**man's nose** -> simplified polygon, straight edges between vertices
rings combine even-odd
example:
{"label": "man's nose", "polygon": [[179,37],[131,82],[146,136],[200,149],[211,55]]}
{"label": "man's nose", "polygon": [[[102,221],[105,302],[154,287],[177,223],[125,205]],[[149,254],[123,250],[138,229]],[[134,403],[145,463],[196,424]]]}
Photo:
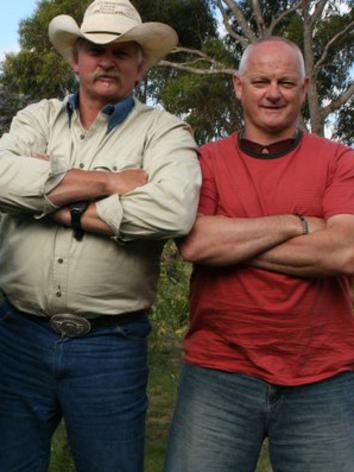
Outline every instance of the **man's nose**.
{"label": "man's nose", "polygon": [[277,82],[271,82],[268,87],[267,90],[267,97],[269,100],[276,101],[280,99],[281,97],[281,93],[279,85]]}
{"label": "man's nose", "polygon": [[104,69],[109,69],[115,67],[115,63],[113,54],[108,51],[107,51],[99,57],[99,66]]}

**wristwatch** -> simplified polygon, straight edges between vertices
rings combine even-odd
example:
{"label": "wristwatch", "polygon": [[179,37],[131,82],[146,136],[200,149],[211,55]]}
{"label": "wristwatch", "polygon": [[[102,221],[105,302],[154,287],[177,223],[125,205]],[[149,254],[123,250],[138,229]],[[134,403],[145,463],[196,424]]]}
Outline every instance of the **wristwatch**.
{"label": "wristwatch", "polygon": [[86,210],[89,204],[89,202],[85,201],[77,201],[79,202],[75,202],[70,205],[71,221],[71,225],[73,229],[74,237],[79,241],[81,241],[83,237],[84,233],[84,231],[81,225],[81,217],[82,215]]}

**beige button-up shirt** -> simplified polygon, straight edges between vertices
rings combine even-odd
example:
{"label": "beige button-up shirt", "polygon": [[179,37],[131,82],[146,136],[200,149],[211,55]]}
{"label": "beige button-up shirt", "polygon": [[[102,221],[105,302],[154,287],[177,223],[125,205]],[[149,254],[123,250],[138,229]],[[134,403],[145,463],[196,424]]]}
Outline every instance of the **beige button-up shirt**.
{"label": "beige button-up shirt", "polygon": [[[0,139],[0,210],[3,214],[0,225],[0,287],[14,306],[23,311],[44,316],[60,313],[74,313],[91,316],[103,314],[116,314],[147,308],[153,303],[159,271],[159,258],[164,240],[189,233],[195,219],[201,178],[194,140],[187,125],[167,112],[144,105],[135,100],[135,105],[121,124],[112,126],[112,116],[102,111],[88,131],[82,128],[77,110],[67,98],[64,102],[56,100],[45,100],[24,109],[14,119],[9,133]],[[82,241],[75,240],[71,229],[56,225],[46,215],[56,209],[47,197],[48,192],[58,184],[68,170],[73,168],[114,172],[131,168],[144,168],[150,177],[148,183],[122,196],[112,195],[99,201],[96,206],[99,217],[111,227],[115,236],[111,238],[87,232]],[[33,153],[45,153],[49,155],[49,161],[32,158]]]}

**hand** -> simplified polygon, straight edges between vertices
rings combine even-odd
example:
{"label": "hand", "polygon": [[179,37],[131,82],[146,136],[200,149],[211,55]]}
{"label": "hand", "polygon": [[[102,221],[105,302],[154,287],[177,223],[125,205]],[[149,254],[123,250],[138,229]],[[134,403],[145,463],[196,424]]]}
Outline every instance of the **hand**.
{"label": "hand", "polygon": [[326,222],[324,219],[315,217],[309,217],[305,216],[306,219],[308,223],[309,231],[310,234],[319,231],[324,230],[326,227]]}
{"label": "hand", "polygon": [[48,215],[49,218],[57,224],[62,226],[69,227],[71,226],[71,219],[70,208],[68,207],[63,207]]}
{"label": "hand", "polygon": [[113,194],[117,193],[121,195],[129,192],[133,190],[138,187],[142,186],[146,184],[148,180],[148,175],[144,170],[140,169],[129,169],[116,173],[111,173],[107,174],[109,181],[109,194]]}
{"label": "hand", "polygon": [[36,153],[32,153],[32,157],[48,161],[49,159],[49,155],[44,153],[40,153],[34,152]]}

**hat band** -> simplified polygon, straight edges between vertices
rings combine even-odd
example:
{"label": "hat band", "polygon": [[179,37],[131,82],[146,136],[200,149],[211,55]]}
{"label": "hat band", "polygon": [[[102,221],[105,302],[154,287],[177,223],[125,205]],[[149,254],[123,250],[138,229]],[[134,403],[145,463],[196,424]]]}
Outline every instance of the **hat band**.
{"label": "hat band", "polygon": [[123,33],[119,33],[110,31],[105,31],[99,30],[101,31],[85,31],[84,34],[109,34],[117,36],[121,36],[122,34]]}

